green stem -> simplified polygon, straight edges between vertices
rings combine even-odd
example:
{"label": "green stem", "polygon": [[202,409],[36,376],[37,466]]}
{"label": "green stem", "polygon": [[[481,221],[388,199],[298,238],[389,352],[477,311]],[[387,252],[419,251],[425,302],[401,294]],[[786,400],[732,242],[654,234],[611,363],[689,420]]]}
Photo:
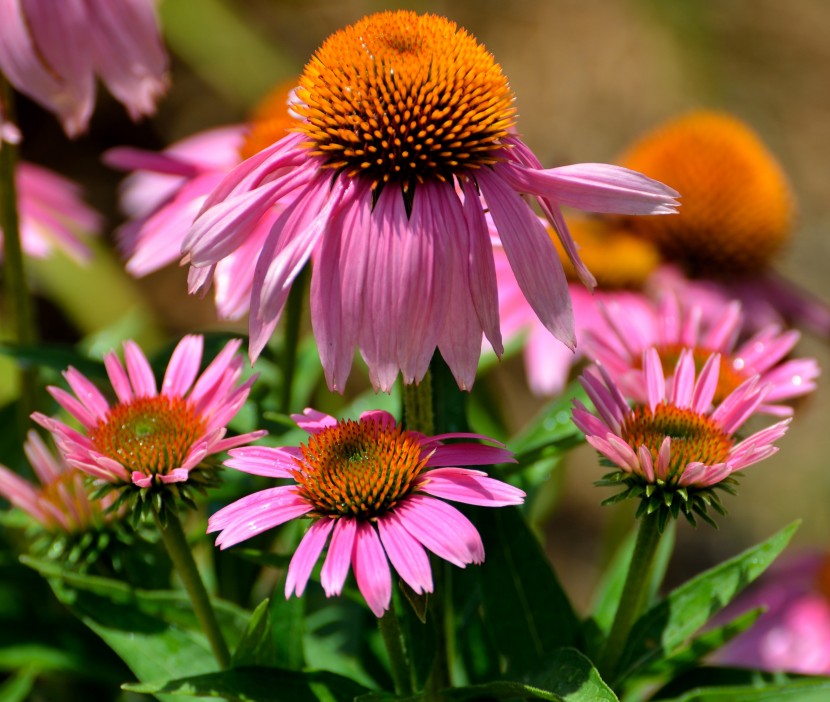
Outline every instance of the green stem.
{"label": "green stem", "polygon": [[656,553],[662,535],[659,529],[659,512],[642,517],[640,521],[637,538],[620,600],[610,632],[600,655],[598,667],[606,680],[613,680],[617,673],[616,669],[625,650],[625,645],[632,628],[644,606],[649,586]]}
{"label": "green stem", "polygon": [[[27,284],[20,232],[15,174],[18,155],[17,145],[5,143],[0,146],[0,229],[3,235],[3,248],[5,291],[8,317],[11,321],[12,340],[21,345],[32,345],[36,340],[32,298]],[[33,368],[24,368],[20,374],[21,415],[26,423],[29,413],[34,409],[35,375]],[[5,120],[13,121],[14,113],[11,88],[0,75],[0,99]]]}
{"label": "green stem", "polygon": [[308,276],[308,265],[299,274],[292,284],[286,304],[284,334],[281,364],[283,383],[282,383],[279,407],[279,411],[284,414],[288,414],[291,410],[292,390],[295,371],[300,333],[304,297]]}
{"label": "green stem", "polygon": [[378,620],[378,626],[389,656],[392,676],[396,695],[407,696],[413,693],[410,669],[404,647],[403,637],[399,622],[392,607]]}
{"label": "green stem", "polygon": [[429,369],[421,382],[417,384],[404,384],[403,389],[404,421],[406,428],[429,436],[435,433],[434,426],[432,382],[432,373]]}
{"label": "green stem", "polygon": [[179,519],[173,510],[166,510],[163,523],[158,513],[154,512],[156,524],[162,536],[163,542],[173,564],[181,579],[190,598],[197,617],[209,641],[212,650],[221,669],[227,668],[230,662],[230,654],[217,620],[216,615],[194,559]]}

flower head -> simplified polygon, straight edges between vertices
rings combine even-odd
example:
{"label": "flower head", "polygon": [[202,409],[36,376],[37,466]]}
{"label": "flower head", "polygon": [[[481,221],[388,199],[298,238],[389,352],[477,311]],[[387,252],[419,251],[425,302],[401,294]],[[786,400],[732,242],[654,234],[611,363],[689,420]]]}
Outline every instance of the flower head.
{"label": "flower head", "polygon": [[160,39],[153,0],[80,0],[62,3],[59,12],[51,0],[5,0],[0,6],[0,70],[14,87],[54,113],[60,120],[67,135],[74,137],[86,130],[94,106],[96,76],[103,80],[112,94],[124,105],[133,119],[154,113],[157,98],[166,90],[168,59]]}
{"label": "flower head", "polygon": [[657,305],[642,306],[640,315],[632,316],[629,311],[614,301],[605,305],[602,310],[606,325],[601,329],[589,329],[585,336],[586,353],[593,360],[602,364],[627,395],[641,403],[645,402],[647,393],[642,364],[643,352],[650,347],[656,348],[665,371],[673,368],[684,348],[691,352],[698,373],[713,352],[721,355],[720,371],[713,401],[718,404],[749,378],[759,374],[761,384],[769,385],[767,395],[757,411],[782,416],[792,415],[792,408],[784,402],[813,392],[820,370],[815,359],[786,359],[801,336],[796,330],[783,331],[776,325],[767,326],[748,339],[738,342],[743,323],[743,313],[739,302],[726,303],[716,315],[704,318],[703,307],[687,301],[686,307],[681,306],[675,294],[664,294]]}
{"label": "flower head", "polygon": [[[544,325],[568,345],[574,346],[572,315],[563,270],[546,230],[521,195],[535,196],[557,231],[582,280],[593,285],[593,278],[579,259],[558,206],[565,204],[589,210],[633,214],[673,212],[675,192],[637,173],[598,163],[545,170],[511,129],[516,120],[509,85],[495,59],[468,33],[445,18],[406,11],[374,13],[328,38],[306,66],[292,110],[300,117],[293,132],[238,165],[210,195],[183,244],[193,268],[207,270],[240,248],[280,201],[285,209],[269,227],[263,247],[251,255],[256,261],[250,313],[251,357],[257,357],[276,326],[291,285],[308,260],[312,258],[311,305],[312,324],[329,387],[342,391],[357,347],[367,363],[374,386],[388,391],[400,371],[407,384],[421,380],[437,347],[463,389],[472,386],[484,334],[498,354],[502,351],[493,255],[484,209],[489,211],[521,290]],[[205,274],[192,276],[191,291],[199,290]]]}
{"label": "flower head", "polygon": [[81,424],[80,432],[57,420],[35,413],[32,418],[51,432],[69,464],[103,482],[105,487],[121,488],[128,497],[140,497],[142,506],[151,503],[141,491],[160,491],[163,500],[170,500],[167,486],[176,488],[180,497],[187,501],[191,487],[200,489],[215,483],[214,466],[209,459],[213,455],[259,438],[266,432],[257,432],[226,438],[226,426],[247,399],[254,377],[238,385],[244,361],[236,353],[241,342],[230,341],[199,377],[204,339],[200,336],[185,336],[173,352],[159,392],[150,365],[139,347],[132,340],[124,343],[126,370],[114,352],[105,355],[104,361],[117,401],[111,404],[90,380],[71,367],[63,374],[73,393],[57,387],[47,388],[57,402]]}
{"label": "flower head", "polygon": [[80,200],[80,187],[50,170],[23,161],[17,166],[15,180],[20,220],[20,232],[23,251],[28,255],[40,258],[46,257],[56,248],[81,263],[91,255],[81,235],[97,234],[101,226],[101,216]]}
{"label": "flower head", "polygon": [[108,509],[113,499],[92,500],[84,481],[84,474],[71,467],[59,456],[55,456],[36,432],[29,431],[24,450],[40,484],[32,484],[0,464],[0,494],[16,507],[26,512],[48,531],[53,533],[80,534],[100,529],[119,516]]}
{"label": "flower head", "polygon": [[760,384],[757,375],[747,380],[716,405],[712,404],[718,383],[720,354],[712,354],[697,374],[692,351],[681,351],[672,379],[667,383],[658,351],[651,347],[642,354],[647,403],[630,407],[621,391],[601,365],[599,377],[589,368],[580,379],[596,409],[593,414],[578,400],[574,401],[573,419],[588,441],[617,471],[606,476],[600,485],[622,485],[626,489],[607,501],[614,502],[627,497],[641,497],[638,515],[659,511],[661,530],[669,516],[676,517],[680,511],[693,523],[697,514],[709,523],[708,506],[723,514],[716,489],[731,491],[735,473],[775,453],[773,442],[783,436],[790,420],[785,419],[738,442],[736,432],[759,408],[769,391],[769,386]]}
{"label": "flower head", "polygon": [[293,483],[256,492],[218,511],[209,519],[208,532],[220,531],[216,543],[224,549],[297,517],[306,516],[313,520],[290,563],[286,583],[286,596],[302,594],[324,547],[329,544],[321,575],[322,584],[328,596],[340,594],[351,566],[361,593],[377,617],[389,607],[391,592],[390,564],[416,593],[431,592],[433,585],[427,550],[460,567],[483,561],[484,551],[480,536],[471,522],[443,499],[476,505],[495,507],[522,503],[525,493],[480,471],[457,466],[484,465],[513,460],[504,447],[470,443],[443,443],[449,439],[489,439],[473,434],[450,434],[430,437],[400,428],[390,414],[380,411],[362,413],[358,421],[337,419],[308,408],[303,415],[292,415],[299,426],[310,434],[307,444],[288,448],[248,447],[232,451],[226,466],[261,476],[290,479]]}

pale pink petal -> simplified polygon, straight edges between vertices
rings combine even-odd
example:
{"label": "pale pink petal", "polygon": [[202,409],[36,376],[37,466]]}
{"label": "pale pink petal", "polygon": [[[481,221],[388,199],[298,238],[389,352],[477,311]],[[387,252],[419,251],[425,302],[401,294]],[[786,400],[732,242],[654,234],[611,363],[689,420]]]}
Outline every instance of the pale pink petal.
{"label": "pale pink petal", "polygon": [[[261,491],[236,502],[213,515],[208,523],[208,532],[222,530],[216,541],[216,545],[224,549],[307,513],[312,507],[289,487]],[[244,508],[238,504],[245,500]]]}
{"label": "pale pink petal", "polygon": [[54,386],[50,386],[46,389],[58,403],[78,420],[83,425],[85,429],[92,429],[97,425],[98,421],[97,417],[90,412],[84,405],[73,396],[60,388]]}
{"label": "pale pink petal", "polygon": [[161,482],[165,484],[170,484],[180,482],[186,482],[189,477],[189,469],[181,467],[172,470],[166,474],[159,474],[158,476]]}
{"label": "pale pink petal", "polygon": [[109,352],[104,355],[104,362],[110,381],[120,403],[129,403],[134,397],[128,376],[116,354],[113,352]]}
{"label": "pale pink petal", "polygon": [[325,429],[338,425],[338,420],[329,415],[311,408],[305,408],[302,414],[292,414],[291,417],[298,427],[310,434],[315,434]]}
{"label": "pale pink petal", "polygon": [[192,162],[177,156],[169,151],[163,152],[157,152],[129,147],[116,147],[107,150],[102,156],[103,163],[109,167],[127,171],[147,170],[157,174],[178,176],[185,178],[193,178],[201,172],[201,168]]}
{"label": "pale pink petal", "polygon": [[321,571],[321,583],[327,596],[339,595],[344,585],[349,569],[352,560],[357,529],[357,519],[340,517],[336,522],[326,558]]}
{"label": "pale pink petal", "polygon": [[647,481],[652,483],[655,482],[655,474],[653,460],[650,451],[645,446],[641,445],[637,451],[641,470]]}
{"label": "pale pink petal", "polygon": [[695,368],[693,352],[689,349],[684,349],[681,353],[676,366],[669,395],[669,401],[679,408],[687,408],[691,406],[695,387]]}
{"label": "pale pink petal", "polygon": [[335,523],[334,519],[323,518],[315,521],[304,535],[291,560],[287,572],[285,586],[285,595],[287,599],[294,591],[298,597],[303,594],[309,578],[314,567],[320,556]]}
{"label": "pale pink petal", "polygon": [[26,436],[26,440],[24,444],[24,452],[32,467],[41,483],[45,485],[57,479],[64,471],[63,465],[57,460],[55,456],[46,446],[43,440],[37,432],[33,430],[29,430]]}
{"label": "pale pink petal", "polygon": [[375,529],[371,524],[364,522],[358,522],[352,558],[352,564],[358,588],[375,616],[382,617],[384,613],[389,607],[391,599],[391,577],[388,561],[381,542]]}
{"label": "pale pink petal", "polygon": [[394,568],[400,576],[416,593],[433,592],[433,583],[429,558],[421,543],[417,540],[401,525],[399,518],[393,510],[377,520],[380,538],[387,555]]}
{"label": "pale pink petal", "polygon": [[131,480],[133,484],[140,488],[147,488],[151,486],[154,480],[154,476],[143,473],[139,471],[132,471],[131,476]]}
{"label": "pale pink petal", "polygon": [[653,346],[643,352],[643,367],[645,375],[649,408],[650,407],[653,413],[658,404],[664,401],[666,396],[665,377],[658,353]]}
{"label": "pale pink petal", "polygon": [[720,354],[713,354],[707,360],[701,371],[696,384],[692,401],[692,409],[699,414],[703,414],[708,411],[716,392],[718,386],[720,363]]}

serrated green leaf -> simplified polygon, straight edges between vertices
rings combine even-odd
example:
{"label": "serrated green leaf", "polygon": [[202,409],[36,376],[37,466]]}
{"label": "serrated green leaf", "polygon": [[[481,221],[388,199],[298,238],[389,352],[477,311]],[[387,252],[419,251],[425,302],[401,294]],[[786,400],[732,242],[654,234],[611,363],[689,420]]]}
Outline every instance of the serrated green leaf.
{"label": "serrated green leaf", "polygon": [[508,674],[515,675],[534,670],[556,649],[574,644],[579,633],[579,623],[572,607],[547,558],[516,507],[480,511],[477,522],[483,538],[487,556],[480,573],[482,588],[485,624],[492,632],[494,641],[508,661]]}
{"label": "serrated green leaf", "polygon": [[257,607],[252,614],[247,626],[233,654],[231,661],[231,667],[252,666],[267,666],[276,664],[269,612],[269,600],[265,599]]}
{"label": "serrated green leaf", "polygon": [[732,600],[740,591],[759,576],[785,548],[800,523],[794,522],[775,534],[770,539],[699,575],[677,588],[665,599],[645,613],[634,625],[626,647],[626,651],[620,665],[621,679],[632,673],[643,669],[656,659],[672,654],[716,613]]}
{"label": "serrated green leaf", "polygon": [[225,671],[179,678],[174,680],[149,683],[127,684],[123,686],[126,690],[154,695],[164,694],[195,697],[218,697],[235,702],[350,702],[368,690],[347,678],[324,672],[302,672],[260,667],[240,667]]}

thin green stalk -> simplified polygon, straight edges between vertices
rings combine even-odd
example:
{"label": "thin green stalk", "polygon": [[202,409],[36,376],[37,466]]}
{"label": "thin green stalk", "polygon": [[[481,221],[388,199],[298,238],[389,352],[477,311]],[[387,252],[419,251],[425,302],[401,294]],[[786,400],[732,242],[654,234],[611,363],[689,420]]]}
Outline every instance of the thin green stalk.
{"label": "thin green stalk", "polygon": [[404,384],[403,389],[404,423],[407,429],[419,432],[426,435],[431,435],[435,433],[434,424],[432,383],[432,372],[428,370],[424,378],[417,384]]}
{"label": "thin green stalk", "polygon": [[280,396],[279,411],[284,414],[290,413],[292,396],[293,381],[295,372],[302,316],[304,297],[308,276],[308,266],[305,266],[293,283],[286,303],[284,332],[281,367],[283,381]]}
{"label": "thin green stalk", "polygon": [[[13,340],[20,345],[32,345],[36,340],[32,298],[27,283],[20,233],[15,175],[18,153],[15,144],[4,143],[0,148],[0,228],[3,234],[3,249],[6,313],[11,322],[10,328]],[[30,413],[34,408],[35,376],[33,368],[24,368],[20,375],[21,414],[26,422]],[[5,119],[14,120],[14,114],[11,88],[0,75],[0,98]]]}
{"label": "thin green stalk", "polygon": [[617,672],[617,668],[625,649],[625,645],[632,628],[642,611],[651,580],[655,557],[662,534],[659,529],[659,514],[657,512],[643,517],[640,521],[637,538],[622,593],[610,632],[599,658],[598,668],[607,680],[613,680]]}
{"label": "thin green stalk", "polygon": [[163,542],[173,564],[181,579],[190,598],[195,612],[220,667],[227,668],[230,662],[230,654],[208,594],[200,575],[179,519],[173,510],[166,510],[164,524],[156,511],[154,512],[155,522],[162,536]]}
{"label": "thin green stalk", "polygon": [[395,692],[398,696],[407,696],[413,694],[412,677],[405,650],[403,635],[394,608],[390,608],[378,621],[378,626],[389,656]]}

